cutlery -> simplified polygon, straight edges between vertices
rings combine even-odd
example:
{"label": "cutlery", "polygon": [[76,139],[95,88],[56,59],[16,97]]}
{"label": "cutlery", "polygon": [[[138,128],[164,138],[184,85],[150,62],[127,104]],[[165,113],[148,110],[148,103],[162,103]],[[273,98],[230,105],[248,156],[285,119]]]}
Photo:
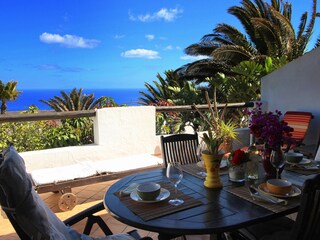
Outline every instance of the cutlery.
{"label": "cutlery", "polygon": [[248,188],[252,197],[255,198],[260,199],[276,204],[280,204],[287,205],[287,201],[270,195],[268,195],[264,193],[253,185],[252,185],[248,187]]}
{"label": "cutlery", "polygon": [[296,168],[306,170],[319,170],[319,166],[320,166],[319,164],[303,165],[295,164],[293,164],[289,167],[294,168]]}
{"label": "cutlery", "polygon": [[123,196],[130,195],[132,191],[134,191],[139,184],[137,183],[132,183],[124,189],[119,192],[119,196],[121,197]]}

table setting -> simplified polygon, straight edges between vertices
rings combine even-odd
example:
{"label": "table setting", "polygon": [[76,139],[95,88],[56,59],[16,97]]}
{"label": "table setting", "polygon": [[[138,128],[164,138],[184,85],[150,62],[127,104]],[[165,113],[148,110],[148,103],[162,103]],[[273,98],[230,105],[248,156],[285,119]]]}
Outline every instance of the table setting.
{"label": "table setting", "polygon": [[293,171],[297,172],[301,174],[308,175],[314,174],[320,172],[320,165],[319,161],[314,161],[316,160],[306,158],[300,153],[291,152],[286,154],[286,158],[285,167],[286,170]]}
{"label": "table setting", "polygon": [[299,186],[292,184],[289,180],[283,179],[269,179],[269,180],[257,183],[251,183],[249,182],[242,186],[238,187],[230,187],[226,190],[229,192],[247,200],[255,204],[277,213],[285,210],[291,208],[299,206],[302,192]]}
{"label": "table setting", "polygon": [[151,182],[149,181],[138,183],[132,183],[119,191],[114,193],[120,200],[129,209],[145,221],[148,221],[159,217],[177,212],[201,205],[203,205],[201,201],[193,197],[192,194],[186,194],[182,191],[178,189],[178,185],[181,181],[183,177],[183,171],[181,165],[177,162],[167,164],[166,175],[168,181]]}

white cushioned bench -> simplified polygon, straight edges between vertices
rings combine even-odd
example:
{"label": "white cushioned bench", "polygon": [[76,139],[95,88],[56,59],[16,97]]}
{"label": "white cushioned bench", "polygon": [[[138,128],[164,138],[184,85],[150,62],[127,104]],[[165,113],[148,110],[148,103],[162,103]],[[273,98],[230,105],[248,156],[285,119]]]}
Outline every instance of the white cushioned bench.
{"label": "white cushioned bench", "polygon": [[135,155],[102,160],[84,161],[69,165],[40,169],[36,169],[30,172],[30,175],[34,183],[36,189],[39,193],[53,191],[60,191],[65,189],[69,189],[73,187],[89,184],[97,182],[115,179],[124,175],[151,168],[161,167],[163,159],[150,154],[138,154],[140,155]]}
{"label": "white cushioned bench", "polygon": [[120,178],[131,173],[159,167],[162,165],[162,159],[158,157],[148,154],[139,154],[141,155],[136,155],[96,161],[84,161],[74,164],[49,168],[37,169],[30,172],[30,175],[33,181],[35,189],[39,193],[50,192],[59,192],[62,194],[58,201],[59,208],[63,211],[72,210],[77,204],[77,196],[71,192],[71,188],[111,180]]}

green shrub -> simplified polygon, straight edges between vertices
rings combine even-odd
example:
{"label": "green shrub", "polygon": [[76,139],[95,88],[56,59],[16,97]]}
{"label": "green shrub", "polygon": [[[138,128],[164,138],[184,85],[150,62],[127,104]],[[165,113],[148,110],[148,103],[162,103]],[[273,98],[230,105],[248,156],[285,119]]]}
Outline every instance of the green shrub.
{"label": "green shrub", "polygon": [[88,144],[93,142],[93,123],[91,119],[87,118],[80,118],[78,119],[70,119],[62,121],[54,121],[22,122],[13,122],[0,124],[0,149],[6,148],[9,144],[13,144],[19,152],[39,150],[60,147]]}
{"label": "green shrub", "polygon": [[7,147],[10,143],[14,145],[17,149],[17,150],[22,152],[24,151],[28,151],[44,149],[46,144],[46,138],[44,132],[48,131],[47,130],[47,125],[45,121],[41,121],[37,122],[26,122],[12,123],[14,122],[4,123],[0,124],[0,149]]}
{"label": "green shrub", "polygon": [[91,119],[87,118],[80,118],[76,119],[71,119],[63,120],[58,126],[52,127],[44,134],[46,135],[45,148],[52,148],[70,146],[81,145],[91,143],[93,142],[93,123]]}

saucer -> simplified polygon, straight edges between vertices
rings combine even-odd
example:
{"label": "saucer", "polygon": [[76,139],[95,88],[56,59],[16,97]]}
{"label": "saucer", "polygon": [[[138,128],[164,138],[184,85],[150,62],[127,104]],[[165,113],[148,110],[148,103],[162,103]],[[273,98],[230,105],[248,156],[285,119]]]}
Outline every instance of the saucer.
{"label": "saucer", "polygon": [[258,188],[259,190],[266,194],[271,195],[276,197],[285,198],[295,197],[300,195],[301,194],[301,190],[297,187],[293,185],[292,184],[292,188],[290,192],[284,195],[275,194],[271,193],[267,187],[266,183],[263,183],[258,186]]}
{"label": "saucer", "polygon": [[286,161],[287,164],[292,165],[306,165],[311,163],[311,160],[309,159],[303,158],[300,162],[296,163],[288,162]]}
{"label": "saucer", "polygon": [[202,160],[196,163],[198,167],[203,168],[204,168],[204,161]]}
{"label": "saucer", "polygon": [[131,199],[138,202],[147,203],[154,203],[162,201],[166,199],[170,196],[170,192],[166,189],[165,188],[161,188],[161,190],[159,196],[154,200],[149,201],[143,200],[138,196],[140,195],[138,195],[136,190],[132,191],[130,195]]}

